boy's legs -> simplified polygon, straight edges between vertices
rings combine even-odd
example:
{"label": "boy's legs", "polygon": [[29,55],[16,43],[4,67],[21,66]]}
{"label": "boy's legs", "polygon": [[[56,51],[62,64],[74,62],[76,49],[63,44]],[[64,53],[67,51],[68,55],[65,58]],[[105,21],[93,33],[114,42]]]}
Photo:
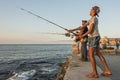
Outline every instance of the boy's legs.
{"label": "boy's legs", "polygon": [[96,67],[96,62],[94,54],[96,47],[97,45],[98,47],[99,43],[100,37],[98,36],[96,37],[89,37],[89,56],[92,66],[93,72],[87,75],[87,77],[92,78],[98,78],[98,75]]}
{"label": "boy's legs", "polygon": [[84,58],[84,43],[80,43],[82,44],[81,47],[81,54],[82,52],[81,60],[85,59]]}
{"label": "boy's legs", "polygon": [[89,56],[92,66],[93,72],[87,75],[85,75],[89,78],[98,78],[98,75],[96,67],[96,61],[94,55],[95,48],[89,48]]}
{"label": "boy's legs", "polygon": [[87,42],[83,42],[81,48],[82,54],[82,58],[85,62],[86,61],[88,60],[87,55]]}
{"label": "boy's legs", "polygon": [[80,54],[80,42],[78,42],[80,41],[76,42],[78,54]]}
{"label": "boy's legs", "polygon": [[109,68],[105,59],[101,53],[99,49],[99,47],[96,48],[96,53],[97,55],[100,59],[105,69],[103,73],[105,73],[109,75],[110,73],[111,75],[111,72]]}

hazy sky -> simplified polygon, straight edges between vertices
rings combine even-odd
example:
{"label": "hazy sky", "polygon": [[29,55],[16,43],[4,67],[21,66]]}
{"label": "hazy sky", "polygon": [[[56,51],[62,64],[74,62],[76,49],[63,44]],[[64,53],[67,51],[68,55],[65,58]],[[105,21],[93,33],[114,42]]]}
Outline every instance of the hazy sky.
{"label": "hazy sky", "polygon": [[31,11],[43,17],[60,25],[66,28],[70,29],[75,28],[81,25],[81,20],[85,19],[87,20],[90,18],[89,13],[90,10],[92,6],[96,6],[94,5],[100,6],[101,10],[99,20],[99,28],[101,36],[116,37],[120,37],[120,23],[119,25],[120,17],[119,19],[120,12],[120,8],[119,10],[120,4],[120,0],[0,0],[0,42],[1,44],[8,43],[39,43],[59,43],[66,42],[72,39],[66,37],[62,35],[48,34],[42,34],[45,33],[65,33],[66,31],[56,26],[38,18],[19,9],[19,7],[21,7]]}

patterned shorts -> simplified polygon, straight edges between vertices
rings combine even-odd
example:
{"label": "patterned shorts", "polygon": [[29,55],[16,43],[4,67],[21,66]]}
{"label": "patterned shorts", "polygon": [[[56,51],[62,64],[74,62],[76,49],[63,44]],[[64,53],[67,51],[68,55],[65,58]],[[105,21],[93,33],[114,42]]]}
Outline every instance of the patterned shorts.
{"label": "patterned shorts", "polygon": [[88,42],[89,48],[99,47],[100,36],[95,36],[97,37],[90,37],[88,38]]}

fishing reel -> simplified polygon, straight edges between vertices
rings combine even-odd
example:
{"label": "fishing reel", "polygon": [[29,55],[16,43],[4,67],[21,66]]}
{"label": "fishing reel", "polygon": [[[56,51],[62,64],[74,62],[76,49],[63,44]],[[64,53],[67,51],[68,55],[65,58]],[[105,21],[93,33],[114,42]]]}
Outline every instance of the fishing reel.
{"label": "fishing reel", "polygon": [[71,37],[75,42],[78,42],[79,41],[79,37],[78,39],[74,34],[70,33],[65,33],[66,38],[67,37]]}
{"label": "fishing reel", "polygon": [[65,33],[66,38],[67,37],[71,37],[75,42],[82,41],[83,43],[83,39],[82,39],[78,36],[77,36],[73,33]]}
{"label": "fishing reel", "polygon": [[67,37],[70,37],[71,36],[70,33],[65,33],[66,38]]}
{"label": "fishing reel", "polygon": [[74,38],[75,35],[71,33],[65,33],[65,36],[68,37]]}

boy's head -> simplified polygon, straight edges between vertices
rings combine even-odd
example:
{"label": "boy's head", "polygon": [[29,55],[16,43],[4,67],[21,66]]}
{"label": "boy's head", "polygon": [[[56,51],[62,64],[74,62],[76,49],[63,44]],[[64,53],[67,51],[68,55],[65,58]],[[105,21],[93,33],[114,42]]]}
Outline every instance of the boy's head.
{"label": "boy's head", "polygon": [[97,6],[93,6],[91,10],[91,14],[94,13],[94,15],[100,16],[97,14],[99,14],[100,10],[101,9]]}
{"label": "boy's head", "polygon": [[87,24],[87,20],[82,20],[82,24],[83,26],[86,22]]}

